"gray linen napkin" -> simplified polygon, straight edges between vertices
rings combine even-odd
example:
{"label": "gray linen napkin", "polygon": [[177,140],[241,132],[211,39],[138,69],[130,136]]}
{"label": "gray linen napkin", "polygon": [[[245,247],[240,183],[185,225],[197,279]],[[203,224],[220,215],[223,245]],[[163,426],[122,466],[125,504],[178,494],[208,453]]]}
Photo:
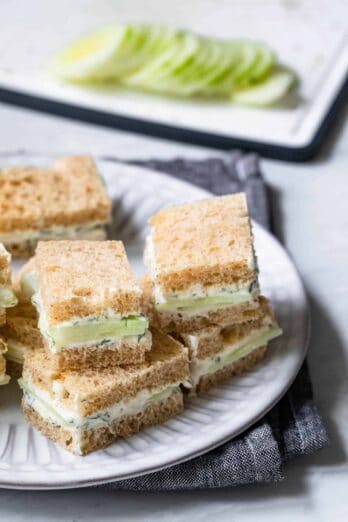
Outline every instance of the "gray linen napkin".
{"label": "gray linen napkin", "polygon": [[[284,477],[283,464],[297,456],[312,453],[328,445],[328,437],[321,418],[313,401],[311,382],[306,363],[305,362],[292,386],[280,402],[260,421],[244,433],[203,456],[158,472],[135,478],[113,483],[103,486],[117,490],[150,491],[172,491],[230,487],[244,484],[277,482]],[[270,228],[271,218],[270,203],[267,196],[267,190],[260,171],[258,157],[253,154],[244,155],[237,151],[229,154],[222,158],[213,158],[201,161],[183,159],[136,161],[131,163],[161,171],[200,186],[216,194],[220,194],[242,191],[246,192],[251,216],[266,228]]]}

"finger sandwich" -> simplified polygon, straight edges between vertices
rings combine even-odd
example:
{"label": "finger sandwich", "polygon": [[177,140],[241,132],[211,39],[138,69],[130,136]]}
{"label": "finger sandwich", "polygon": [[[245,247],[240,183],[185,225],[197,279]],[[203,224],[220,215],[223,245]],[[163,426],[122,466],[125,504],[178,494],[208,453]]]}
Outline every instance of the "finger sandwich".
{"label": "finger sandwich", "polygon": [[146,362],[138,366],[112,367],[94,370],[55,372],[42,350],[35,350],[25,358],[23,377],[19,381],[24,393],[22,407],[25,417],[46,436],[66,449],[78,455],[82,455],[106,446],[120,437],[125,437],[138,432],[144,427],[165,422],[169,418],[182,412],[183,408],[183,395],[180,387],[189,377],[187,351],[182,345],[168,336],[154,331],[153,336],[153,348],[146,356]]}
{"label": "finger sandwich", "polygon": [[252,368],[265,357],[268,342],[277,337],[282,333],[275,319],[268,302],[264,297],[260,297],[260,316],[256,319],[250,320],[221,329],[219,326],[211,326],[178,336],[181,341],[189,349],[191,394],[204,392],[232,376],[238,375]]}
{"label": "finger sandwich", "polygon": [[[4,326],[6,322],[6,312],[17,304],[17,298],[11,286],[11,269],[10,264],[11,260],[11,256],[2,243],[0,243],[0,327]],[[0,332],[0,385],[7,384],[11,378],[6,373],[6,360],[5,355],[8,350],[7,345]]]}
{"label": "finger sandwich", "polygon": [[105,238],[105,226],[110,220],[111,202],[106,192],[103,181],[92,158],[88,156],[76,156],[74,157],[63,157],[56,160],[50,168],[18,167],[8,167],[0,170],[0,240],[15,257],[30,257],[34,252],[38,241],[53,239],[79,239],[100,240]]}
{"label": "finger sandwich", "polygon": [[141,291],[130,267],[123,244],[118,241],[61,241],[39,242],[35,258],[35,268],[31,278],[31,284],[36,285],[36,291],[32,298],[39,317],[38,323],[47,355],[52,359],[51,363],[61,370],[85,367],[107,367],[111,365],[140,364],[144,362],[146,353],[151,347],[151,334],[148,329],[148,321],[141,311]]}
{"label": "finger sandwich", "polygon": [[175,329],[179,331],[188,331],[216,324],[222,327],[237,322],[243,321],[243,313],[257,307],[259,294],[258,271],[254,251],[252,233],[244,194],[227,195],[177,206],[173,206],[160,211],[149,219],[151,230],[147,239],[144,258],[152,283],[153,297],[161,328],[166,331]]}

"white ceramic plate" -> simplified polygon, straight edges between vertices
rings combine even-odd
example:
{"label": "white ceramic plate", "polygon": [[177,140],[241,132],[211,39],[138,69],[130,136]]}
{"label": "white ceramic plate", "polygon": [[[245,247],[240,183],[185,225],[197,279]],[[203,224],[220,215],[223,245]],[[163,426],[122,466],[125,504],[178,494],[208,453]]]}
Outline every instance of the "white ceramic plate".
{"label": "white ceramic plate", "polygon": [[[22,419],[19,406],[20,394],[15,382],[0,389],[0,487],[24,489],[40,489],[69,488],[93,485],[149,473],[189,459],[208,451],[240,433],[262,416],[279,400],[293,380],[300,367],[306,352],[309,319],[304,289],[294,266],[282,246],[267,232],[255,223],[254,230],[263,292],[271,298],[278,319],[285,333],[282,338],[272,342],[265,361],[252,372],[216,388],[206,395],[189,401],[183,414],[158,427],[152,427],[129,439],[121,440],[107,448],[85,457],[76,457],[61,449],[43,437]],[[110,162],[100,162],[99,167],[106,180],[108,191],[114,201],[114,221],[112,236],[124,240],[132,264],[138,274],[143,270],[141,258],[147,218],[158,209],[169,204],[197,199],[207,196],[207,192],[180,181],[151,171]],[[49,163],[46,157],[0,157],[1,165],[28,163],[42,165]]]}

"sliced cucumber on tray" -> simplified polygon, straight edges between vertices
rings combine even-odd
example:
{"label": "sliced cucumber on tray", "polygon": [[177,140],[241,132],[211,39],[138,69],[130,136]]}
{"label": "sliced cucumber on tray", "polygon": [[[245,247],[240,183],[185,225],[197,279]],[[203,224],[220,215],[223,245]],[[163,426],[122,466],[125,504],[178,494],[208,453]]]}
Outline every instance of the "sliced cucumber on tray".
{"label": "sliced cucumber on tray", "polygon": [[51,68],[54,75],[65,81],[86,84],[119,84],[133,88],[159,93],[185,97],[196,96],[227,99],[240,104],[258,106],[271,105],[283,97],[295,83],[295,76],[290,70],[278,68],[275,52],[264,43],[238,39],[232,40],[212,38],[195,34],[189,31],[174,29],[156,25],[132,24],[116,24],[83,37],[62,51],[56,58]]}

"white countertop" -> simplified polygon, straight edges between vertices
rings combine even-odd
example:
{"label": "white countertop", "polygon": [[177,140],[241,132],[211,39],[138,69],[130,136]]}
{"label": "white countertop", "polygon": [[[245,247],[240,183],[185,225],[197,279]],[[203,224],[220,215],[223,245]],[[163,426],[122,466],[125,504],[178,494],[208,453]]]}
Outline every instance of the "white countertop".
{"label": "white countertop", "polygon": [[[104,489],[94,489],[48,492],[21,492],[0,490],[0,519],[8,521],[94,521],[129,520],[178,522],[190,520],[211,521],[213,517],[223,521],[311,521],[344,520],[344,515],[348,515],[347,494],[348,469],[347,462],[348,436],[347,377],[348,335],[347,325],[348,307],[347,291],[348,235],[348,126],[346,109],[337,125],[334,135],[319,159],[313,163],[296,165],[267,160],[263,161],[263,169],[272,193],[276,217],[276,230],[294,259],[303,278],[311,300],[313,328],[309,359],[317,404],[327,424],[332,442],[331,447],[310,457],[301,458],[286,467],[286,480],[277,485],[241,487],[229,490],[188,493],[146,494],[108,491]],[[218,152],[138,136],[40,114],[0,104],[1,137],[0,151],[26,149],[39,152],[113,154],[122,158],[172,157],[178,155],[201,158]]]}

